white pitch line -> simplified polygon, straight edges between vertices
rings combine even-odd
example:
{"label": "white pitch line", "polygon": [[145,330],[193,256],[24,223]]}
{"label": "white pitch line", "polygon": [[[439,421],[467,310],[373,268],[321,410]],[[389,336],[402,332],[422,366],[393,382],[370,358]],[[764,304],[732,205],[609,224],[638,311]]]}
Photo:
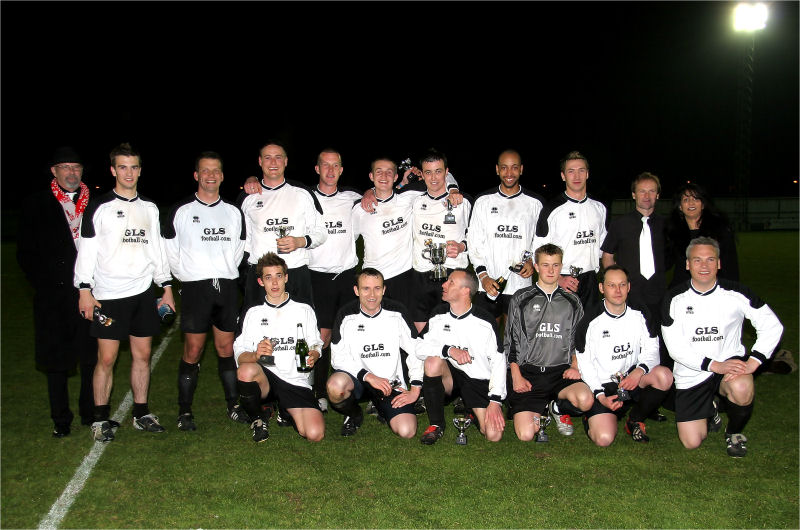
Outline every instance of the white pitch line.
{"label": "white pitch line", "polygon": [[[39,523],[38,529],[58,529],[73,503],[82,490],[94,467],[107,447],[105,443],[93,442],[92,448],[89,453],[84,459],[61,495],[51,507],[48,514]],[[152,373],[158,361],[171,340],[173,334],[179,327],[179,315],[161,342],[151,358],[150,369]],[[131,408],[133,403],[132,391],[129,390],[113,416],[114,420],[121,423]]]}

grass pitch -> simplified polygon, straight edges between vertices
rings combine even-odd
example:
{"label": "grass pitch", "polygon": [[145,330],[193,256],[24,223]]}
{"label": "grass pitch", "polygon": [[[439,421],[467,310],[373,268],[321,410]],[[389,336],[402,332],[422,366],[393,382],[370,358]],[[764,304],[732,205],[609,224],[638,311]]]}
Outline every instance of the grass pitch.
{"label": "grass pitch", "polygon": [[[175,333],[155,368],[151,384],[151,408],[169,430],[160,436],[134,430],[129,414],[76,497],[60,526],[64,528],[699,528],[798,528],[798,375],[763,375],[757,379],[756,408],[747,429],[749,456],[740,460],[726,456],[723,433],[712,433],[700,449],[686,452],[678,441],[674,422],[648,423],[649,444],[636,444],[622,431],[610,448],[598,449],[584,436],[579,422],[574,437],[563,437],[550,427],[550,444],[519,443],[509,422],[502,442],[490,445],[471,426],[468,446],[456,446],[452,426],[436,446],[424,446],[417,440],[401,440],[370,416],[354,438],[338,436],[342,418],[333,411],[326,416],[327,432],[324,442],[312,445],[271,421],[271,438],[264,444],[253,444],[248,427],[228,420],[213,354],[204,357],[194,408],[198,432],[182,432],[177,429],[177,368],[182,348],[180,333]],[[94,444],[87,428],[74,423],[72,436],[52,439],[44,376],[34,370],[31,293],[14,260],[14,244],[2,244],[2,381],[0,526],[4,528],[37,528]],[[798,233],[741,233],[739,243],[742,278],[777,311],[786,328],[782,346],[798,354]],[[129,390],[129,351],[124,344],[116,370],[112,413]],[[77,378],[72,378],[71,392],[77,402]],[[419,416],[420,435],[428,418]]]}

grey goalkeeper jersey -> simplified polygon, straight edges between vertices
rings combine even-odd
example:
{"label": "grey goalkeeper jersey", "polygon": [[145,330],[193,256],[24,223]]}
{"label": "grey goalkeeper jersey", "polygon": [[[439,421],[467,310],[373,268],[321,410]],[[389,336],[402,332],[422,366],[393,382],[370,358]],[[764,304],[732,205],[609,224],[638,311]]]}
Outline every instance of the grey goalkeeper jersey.
{"label": "grey goalkeeper jersey", "polygon": [[575,337],[576,329],[583,316],[583,308],[578,296],[559,287],[551,294],[546,293],[535,283],[530,287],[518,291],[512,296],[509,307],[505,333],[504,350],[509,363],[516,363],[520,366],[527,365],[550,367],[571,363],[572,356],[575,351]]}

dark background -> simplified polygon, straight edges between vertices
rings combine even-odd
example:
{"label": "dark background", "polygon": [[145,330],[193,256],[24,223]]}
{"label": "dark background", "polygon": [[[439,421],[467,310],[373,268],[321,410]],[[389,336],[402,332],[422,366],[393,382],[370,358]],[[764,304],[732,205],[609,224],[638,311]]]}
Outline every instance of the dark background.
{"label": "dark background", "polygon": [[[446,153],[450,168],[467,192],[476,193],[496,184],[494,165],[500,150],[513,146],[523,154],[525,185],[548,196],[562,190],[558,162],[569,150],[578,149],[591,161],[590,193],[605,201],[629,196],[629,181],[645,169],[663,178],[665,199],[685,180],[700,182],[718,197],[733,195],[737,116],[736,95],[746,37],[731,31],[732,2],[669,2],[442,2],[2,2],[2,209],[14,208],[21,194],[49,181],[48,160],[55,145],[75,145],[86,158],[85,182],[107,191],[113,184],[107,154],[119,142],[130,141],[143,153],[140,192],[166,205],[196,189],[192,176],[195,155],[208,148],[222,153],[225,163],[224,195],[235,197],[245,176],[258,173],[258,148],[266,138],[285,141],[289,158],[287,176],[314,185],[316,154],[327,145],[341,149],[345,170],[343,184],[366,188],[370,161],[376,156],[414,157],[430,146]],[[752,175],[747,192],[753,196],[796,196],[798,171],[798,2],[772,4],[767,28],[756,35],[752,125]]]}

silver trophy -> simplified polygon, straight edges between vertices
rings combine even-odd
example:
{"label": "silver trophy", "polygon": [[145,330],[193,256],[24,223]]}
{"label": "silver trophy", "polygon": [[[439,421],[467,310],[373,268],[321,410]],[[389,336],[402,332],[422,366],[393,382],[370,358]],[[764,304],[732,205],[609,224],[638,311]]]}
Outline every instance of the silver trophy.
{"label": "silver trophy", "polygon": [[101,325],[105,327],[109,326],[113,323],[113,319],[107,316],[102,313],[99,306],[94,306],[93,314],[93,318]]}
{"label": "silver trophy", "polygon": [[456,218],[452,212],[454,208],[448,197],[444,202],[444,204],[447,208],[447,212],[444,218],[443,224],[456,224]]}
{"label": "silver trophy", "polygon": [[617,385],[616,395],[617,395],[619,401],[623,402],[632,399],[629,391],[618,386],[621,381],[625,378],[625,374],[620,373],[622,372],[618,372],[610,376],[611,381]]}
{"label": "silver trophy", "polygon": [[581,273],[583,269],[580,267],[575,267],[577,266],[570,265],[569,267],[570,275],[575,278],[579,278],[578,277]]}
{"label": "silver trophy", "polygon": [[550,416],[546,414],[538,418],[539,428],[535,440],[538,443],[545,443],[549,442],[549,437],[545,431],[546,427],[550,424],[551,420]]}
{"label": "silver trophy", "polygon": [[446,280],[447,276],[447,272],[444,266],[447,257],[446,254],[446,243],[433,243],[431,239],[425,241],[425,248],[421,253],[423,258],[430,261],[434,266],[434,267],[430,274],[431,280],[438,281]]}
{"label": "silver trophy", "polygon": [[[285,237],[289,235],[290,228],[287,226],[279,226],[277,227],[278,235],[278,239]],[[282,252],[279,248],[278,250],[278,254],[283,254],[286,252]]]}
{"label": "silver trophy", "polygon": [[509,269],[513,272],[518,274],[522,269],[527,261],[532,257],[532,252],[528,250],[524,250],[521,256],[520,261],[510,266]]}
{"label": "silver trophy", "polygon": [[[275,366],[274,355],[260,355],[257,362],[263,366]],[[280,343],[280,339],[274,338],[270,338],[264,337],[263,340],[269,340],[273,347],[273,350],[276,345]]]}
{"label": "silver trophy", "polygon": [[459,415],[453,418],[453,423],[457,430],[458,430],[458,434],[456,438],[456,444],[461,445],[467,445],[467,437],[465,432],[472,423],[472,418],[463,415]]}

